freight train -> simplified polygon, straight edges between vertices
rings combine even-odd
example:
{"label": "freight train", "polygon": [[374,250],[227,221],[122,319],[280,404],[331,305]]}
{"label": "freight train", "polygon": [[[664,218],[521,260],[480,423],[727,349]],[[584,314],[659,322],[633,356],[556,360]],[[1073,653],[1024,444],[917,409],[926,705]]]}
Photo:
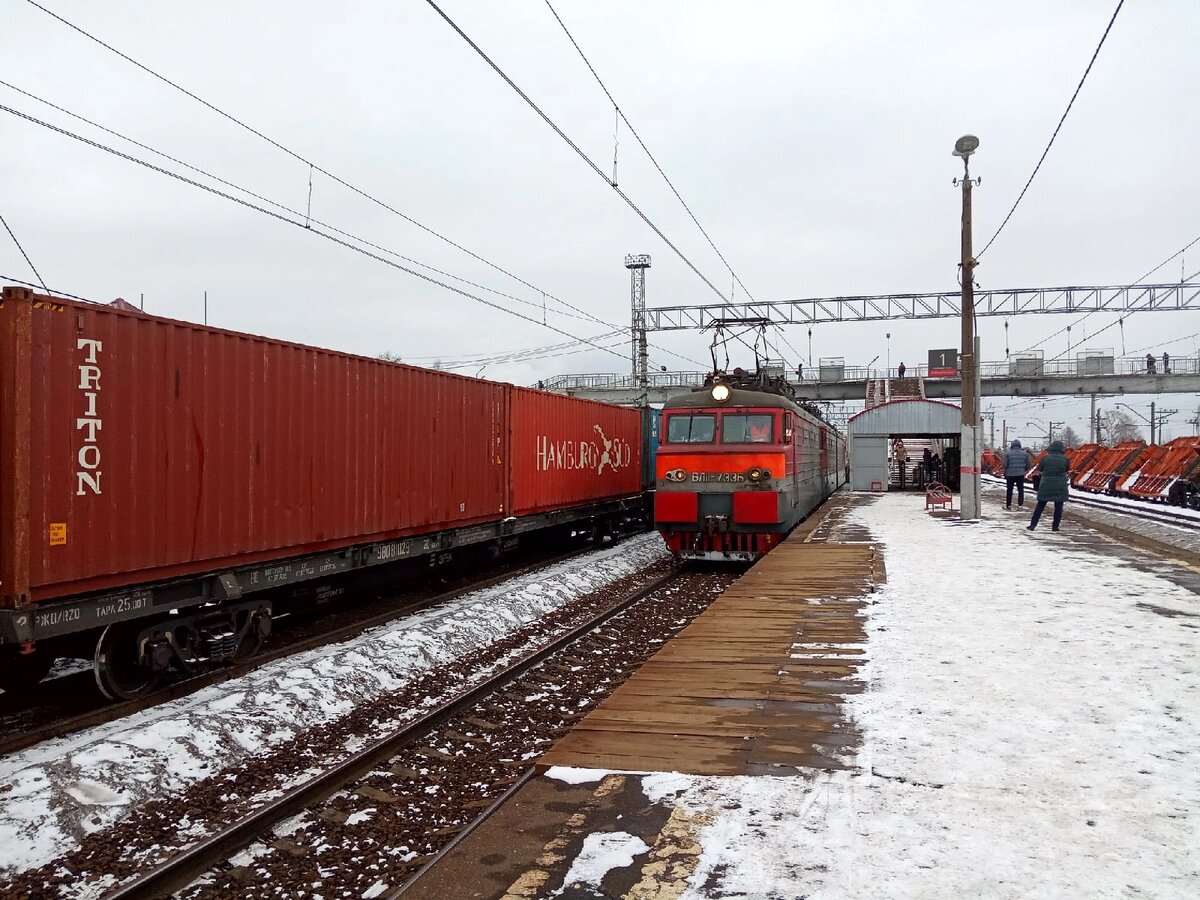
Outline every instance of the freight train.
{"label": "freight train", "polygon": [[654,514],[655,526],[677,558],[687,560],[754,561],[782,541],[795,526],[819,506],[844,481],[845,445],[843,436],[821,417],[817,409],[798,403],[784,380],[760,375],[719,377],[702,389],[672,398],[663,407],[659,448],[656,455]]}
{"label": "freight train", "polygon": [[[1112,447],[1091,443],[1067,450],[1070,482],[1073,489],[1196,509],[1200,509],[1200,436],[1176,438],[1164,444],[1149,444],[1140,440],[1124,441]],[[997,476],[1003,477],[1003,455],[988,451],[982,465]],[[1036,465],[1045,455],[1044,450],[1033,458],[1034,466],[1025,477],[1031,482],[1037,474]]]}
{"label": "freight train", "polygon": [[643,480],[643,412],[568,397],[140,314],[137,310],[60,299],[6,286],[0,299],[0,688],[23,688],[42,679],[57,656],[91,657],[98,687],[110,698],[132,698],[151,691],[166,672],[187,672],[254,653],[271,631],[276,590],[413,559],[443,565],[463,552],[498,552],[553,529],[606,531],[647,517]]}

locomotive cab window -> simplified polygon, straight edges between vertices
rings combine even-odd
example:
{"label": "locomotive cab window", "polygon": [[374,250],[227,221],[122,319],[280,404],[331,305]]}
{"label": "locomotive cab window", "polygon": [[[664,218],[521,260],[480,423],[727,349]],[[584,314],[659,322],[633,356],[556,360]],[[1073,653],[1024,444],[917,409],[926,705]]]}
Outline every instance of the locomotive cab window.
{"label": "locomotive cab window", "polygon": [[716,415],[685,415],[675,414],[668,418],[667,443],[710,443],[714,442]]}
{"label": "locomotive cab window", "polygon": [[725,414],[722,421],[722,443],[773,443],[774,416],[770,414]]}

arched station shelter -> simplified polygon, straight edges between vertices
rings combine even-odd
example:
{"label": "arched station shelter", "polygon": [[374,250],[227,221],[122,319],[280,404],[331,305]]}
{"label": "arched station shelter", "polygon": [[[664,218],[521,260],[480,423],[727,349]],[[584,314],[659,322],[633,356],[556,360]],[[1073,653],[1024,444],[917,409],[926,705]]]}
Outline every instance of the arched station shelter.
{"label": "arched station shelter", "polygon": [[[914,397],[891,400],[871,406],[849,419],[847,429],[851,489],[876,492],[920,486],[927,478],[921,467],[926,447],[942,463],[935,473],[935,479],[957,489],[958,483],[957,455],[961,436],[961,409],[958,405]],[[901,444],[907,458],[902,471],[897,449]],[[947,454],[951,456],[952,466],[944,464]]]}

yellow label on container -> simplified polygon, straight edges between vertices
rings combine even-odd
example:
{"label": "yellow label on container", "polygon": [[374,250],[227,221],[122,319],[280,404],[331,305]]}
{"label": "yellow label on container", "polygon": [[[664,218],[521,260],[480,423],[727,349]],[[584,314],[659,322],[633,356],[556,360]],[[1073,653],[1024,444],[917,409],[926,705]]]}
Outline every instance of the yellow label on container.
{"label": "yellow label on container", "polygon": [[67,541],[67,523],[51,523],[49,526],[49,540],[50,546],[66,545]]}

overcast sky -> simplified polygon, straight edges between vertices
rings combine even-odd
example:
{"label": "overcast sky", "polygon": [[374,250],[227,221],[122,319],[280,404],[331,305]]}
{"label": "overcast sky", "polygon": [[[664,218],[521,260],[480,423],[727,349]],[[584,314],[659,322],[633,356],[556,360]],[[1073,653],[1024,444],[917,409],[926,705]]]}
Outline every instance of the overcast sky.
{"label": "overcast sky", "polygon": [[[1001,2],[556,2],[555,7],[651,150],[756,299],[953,289],[959,252],[960,162],[949,154],[957,136],[971,131],[982,141],[973,163],[977,249],[992,235],[1031,172],[1112,14],[1115,0]],[[525,301],[469,290],[542,321],[543,290],[618,328],[629,323],[628,252],[651,253],[650,306],[714,302],[718,299],[422,0],[195,2],[43,0],[48,8],[355,186],[533,284],[536,291],[471,258],[318,173],[313,178],[311,216],[398,253]],[[386,350],[422,364],[565,343],[569,338],[457,295],[275,220],[2,113],[0,117],[0,209],[50,287],[99,300],[144,298],[150,312],[199,322],[207,289],[209,324],[370,355]],[[1200,234],[1200,171],[1197,167],[1200,5],[1192,0],[1129,0],[1037,180],[976,273],[982,288],[1127,284]],[[306,210],[310,169],[21,0],[2,0],[0,79],[289,207]],[[444,0],[443,9],[608,173],[613,165],[613,109],[541,0]],[[920,363],[929,348],[958,346],[959,323],[949,320],[816,326],[810,353],[861,365],[889,360]],[[616,166],[619,184],[722,292],[729,294],[730,275],[622,125]],[[1150,313],[1088,339],[1116,316],[1096,314],[1073,328],[1073,346],[1196,356],[1200,314]],[[526,384],[563,372],[627,372],[629,347],[617,337],[602,338],[619,356],[595,350],[484,369],[484,376]],[[984,402],[1010,424],[1065,419],[1084,431],[1087,404],[1069,399]],[[688,369],[707,359],[707,336],[675,331],[652,335],[652,364]],[[0,86],[0,102],[144,158],[153,156]],[[1007,349],[1021,351],[1079,316],[1022,316],[1008,321]],[[547,300],[547,322],[576,337],[613,330]],[[980,319],[985,360],[1004,359],[1007,341],[1002,319]],[[1161,401],[1179,410],[1165,436],[1185,434],[1200,397],[1170,394]],[[0,274],[34,280],[14,244],[1,235]],[[1173,281],[1200,268],[1200,245],[1162,270],[1152,280]],[[809,336],[797,326],[788,339],[807,358]],[[1065,334],[1045,344],[1047,358],[1067,350]]]}

